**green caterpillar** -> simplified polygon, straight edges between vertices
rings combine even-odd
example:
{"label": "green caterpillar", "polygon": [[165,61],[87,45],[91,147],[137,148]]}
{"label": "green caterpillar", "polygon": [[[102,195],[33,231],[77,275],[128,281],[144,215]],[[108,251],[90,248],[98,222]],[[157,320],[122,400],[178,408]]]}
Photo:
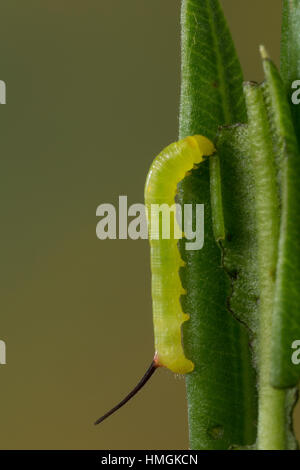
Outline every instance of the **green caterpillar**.
{"label": "green caterpillar", "polygon": [[[152,290],[154,332],[155,340],[155,356],[149,368],[139,383],[122,401],[94,423],[98,424],[116,411],[135,395],[149,379],[158,367],[166,367],[175,373],[186,374],[193,370],[194,365],[184,354],[181,338],[181,325],[188,320],[189,315],[182,312],[180,301],[180,295],[184,293],[179,276],[179,268],[183,265],[177,245],[178,241],[175,235],[175,226],[174,233],[167,239],[163,239],[160,228],[154,227],[151,216],[151,206],[165,204],[170,207],[174,205],[178,184],[193,167],[203,161],[205,156],[211,156],[215,151],[213,143],[204,136],[196,135],[179,141],[168,146],[155,158],[151,166],[146,180],[145,191],[145,201],[151,251]],[[181,229],[176,221],[177,227],[177,231]]]}
{"label": "green caterpillar", "polygon": [[154,160],[147,177],[145,189],[145,201],[148,217],[149,236],[151,251],[152,290],[154,332],[156,353],[155,360],[157,365],[166,367],[175,373],[186,374],[193,370],[194,364],[185,357],[181,340],[181,329],[182,323],[189,319],[189,315],[183,313],[180,302],[180,295],[184,293],[179,276],[179,268],[183,265],[178,248],[178,240],[173,237],[167,240],[162,239],[161,234],[158,240],[153,234],[151,228],[151,204],[166,204],[171,207],[174,203],[178,183],[183,179],[188,171],[192,169],[194,165],[202,162],[205,155],[211,155],[214,151],[214,146],[207,138],[200,136],[186,138],[165,148]]}

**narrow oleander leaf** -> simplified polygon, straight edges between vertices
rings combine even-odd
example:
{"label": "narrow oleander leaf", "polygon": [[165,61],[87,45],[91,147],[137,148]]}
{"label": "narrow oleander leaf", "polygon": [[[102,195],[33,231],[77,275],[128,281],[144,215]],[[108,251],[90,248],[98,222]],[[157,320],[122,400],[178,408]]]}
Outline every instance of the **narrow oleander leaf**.
{"label": "narrow oleander leaf", "polygon": [[283,10],[282,31],[281,48],[280,71],[284,86],[285,92],[291,105],[293,119],[298,141],[300,142],[300,104],[293,104],[292,97],[293,93],[296,91],[292,84],[299,89],[300,71],[300,0],[283,0]]}
{"label": "narrow oleander leaf", "polygon": [[300,68],[299,60],[298,60],[300,52],[300,38],[299,34],[300,20],[300,0],[283,0],[282,26],[281,49],[280,70],[282,79],[287,90],[290,90],[290,85],[293,80],[299,78]]}
{"label": "narrow oleander leaf", "polygon": [[224,220],[226,227],[226,238],[222,242],[223,264],[231,283],[231,293],[229,299],[230,310],[236,319],[247,329],[251,343],[253,362],[257,362],[256,348],[257,344],[259,291],[258,282],[257,241],[255,203],[255,190],[253,170],[250,158],[248,125],[237,125],[223,128],[218,135],[217,150],[220,157],[222,181],[222,200]]}
{"label": "narrow oleander leaf", "polygon": [[[223,263],[223,251],[220,242],[225,237],[226,223],[223,218],[220,196],[223,178],[218,160],[211,163],[207,161],[190,173],[179,186],[179,203],[184,204],[205,204],[205,239],[203,250],[186,252],[184,241],[180,243],[181,255],[186,264],[180,272],[183,285],[187,293],[182,299],[183,308],[191,317],[183,326],[183,340],[186,356],[194,362],[195,370],[186,378],[189,416],[190,445],[192,449],[227,449],[234,445],[252,445],[255,439],[256,399],[253,370],[250,359],[248,329],[237,319],[239,315],[231,311],[230,303],[233,281]],[[242,72],[224,15],[217,0],[182,0],[182,78],[180,120],[180,137],[201,134],[215,140],[219,126],[246,121],[245,103],[242,88]],[[232,187],[224,198],[230,198]],[[242,162],[237,159],[236,164],[242,166]],[[230,180],[229,169],[225,176]],[[227,155],[227,160],[234,157]]]}
{"label": "narrow oleander leaf", "polygon": [[[222,182],[226,180],[224,199],[224,222],[230,226],[230,236],[227,242],[228,254],[228,263],[232,262],[235,271],[228,273],[220,256],[220,249],[216,250],[210,203],[209,161],[204,162],[186,178],[180,188],[178,197],[181,204],[205,204],[205,244],[201,251],[184,252],[185,239],[180,242],[181,250],[186,266],[181,269],[181,280],[188,293],[182,299],[183,310],[191,315],[190,320],[183,325],[183,337],[186,355],[195,362],[195,371],[187,376],[187,387],[190,435],[190,445],[192,449],[227,449],[235,445],[252,445],[256,439],[256,386],[254,369],[251,364],[251,356],[249,345],[251,338],[248,327],[240,322],[231,309],[231,300],[234,289],[233,285],[242,270],[241,263],[247,264],[247,247],[251,252],[252,239],[248,235],[247,227],[253,227],[251,220],[232,218],[233,213],[241,214],[245,205],[247,215],[251,216],[251,198],[246,190],[247,170],[243,158],[245,152],[235,140],[234,132],[227,131],[218,144],[221,166]],[[257,306],[257,294],[255,290],[249,293],[249,317],[251,308]],[[241,240],[241,224],[243,224],[242,238],[247,237],[247,242]],[[245,280],[248,274],[246,265],[243,274]],[[234,194],[229,181],[235,182]],[[240,294],[243,298],[243,287],[239,284]],[[247,303],[243,300],[243,310]]]}
{"label": "narrow oleander leaf", "polygon": [[271,351],[272,343],[272,328],[279,235],[280,219],[280,194],[277,176],[278,172],[275,153],[273,145],[272,133],[262,86],[251,84],[244,84],[249,124],[249,146],[255,185],[255,203],[257,239],[258,247],[257,251],[260,299],[259,303],[258,338],[256,350],[258,369],[258,432],[257,443],[258,449],[273,450],[287,449],[288,443],[288,437],[286,425],[287,401],[287,395],[285,391],[273,388],[270,382],[270,378],[272,363]]}
{"label": "narrow oleander leaf", "polygon": [[[246,334],[248,341],[243,345],[241,367],[239,374],[243,378],[244,388],[244,409],[248,410],[249,424],[254,437],[246,443],[249,447],[256,439],[257,406],[256,383],[256,374],[253,367],[257,365],[257,356],[256,351],[257,343],[259,292],[258,278],[257,241],[255,200],[256,194],[253,167],[249,157],[250,151],[248,125],[237,125],[222,128],[219,133],[216,145],[220,160],[220,171],[222,179],[222,201],[224,222],[226,229],[226,238],[221,242],[222,254],[222,265],[230,281],[230,294],[227,300],[227,309],[239,323],[241,328]],[[251,366],[247,363],[251,355]],[[249,414],[251,409],[252,419]]]}
{"label": "narrow oleander leaf", "polygon": [[188,135],[202,134],[214,140],[219,125],[245,122],[246,116],[245,104],[242,89],[243,78],[241,68],[230,33],[218,0],[183,0],[182,5],[182,79],[180,117],[180,137],[182,138]]}
{"label": "narrow oleander leaf", "polygon": [[292,346],[295,340],[300,339],[300,224],[300,155],[292,121],[291,112],[280,76],[275,66],[265,54],[263,61],[266,80],[265,85],[265,97],[274,138],[278,164],[281,204],[281,222],[274,307],[272,335],[272,359],[271,376],[272,384],[277,387],[291,387],[297,384],[300,378],[300,365],[294,364],[291,359],[293,352]]}

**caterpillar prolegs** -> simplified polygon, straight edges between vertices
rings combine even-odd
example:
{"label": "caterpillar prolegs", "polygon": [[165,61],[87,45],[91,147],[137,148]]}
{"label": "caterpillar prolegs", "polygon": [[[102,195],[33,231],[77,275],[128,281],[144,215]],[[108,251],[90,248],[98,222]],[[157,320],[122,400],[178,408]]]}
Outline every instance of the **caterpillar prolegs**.
{"label": "caterpillar prolegs", "polygon": [[134,396],[146,383],[158,367],[166,367],[175,373],[186,374],[193,370],[194,365],[184,354],[181,338],[181,328],[183,323],[188,320],[189,314],[183,313],[180,301],[180,295],[184,293],[179,276],[179,268],[183,265],[178,248],[178,239],[175,235],[176,230],[182,230],[174,219],[174,232],[166,239],[162,236],[161,229],[153,226],[153,220],[151,216],[151,208],[155,205],[161,205],[165,204],[170,207],[174,205],[178,184],[193,167],[203,161],[205,156],[211,156],[215,151],[213,143],[204,136],[196,135],[181,140],[166,147],[154,160],[151,166],[146,180],[145,191],[145,199],[151,254],[152,292],[153,317],[155,344],[155,353],[154,358],[149,368],[139,383],[121,402],[100,418],[94,424],[98,424],[116,411]]}

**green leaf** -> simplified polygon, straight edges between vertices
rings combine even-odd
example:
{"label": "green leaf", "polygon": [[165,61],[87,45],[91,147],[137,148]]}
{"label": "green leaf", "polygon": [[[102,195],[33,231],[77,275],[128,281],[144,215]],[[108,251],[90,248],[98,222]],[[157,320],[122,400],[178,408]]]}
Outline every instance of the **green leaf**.
{"label": "green leaf", "polygon": [[248,126],[244,124],[222,129],[218,138],[217,147],[221,162],[223,210],[227,234],[226,239],[222,242],[223,264],[226,271],[230,277],[231,283],[230,309],[239,322],[246,326],[251,338],[253,351],[256,339],[258,316],[259,291],[258,284],[257,245],[254,178],[252,165],[249,156]]}
{"label": "green leaf", "polygon": [[262,87],[251,84],[245,84],[245,92],[249,123],[250,154],[252,162],[256,193],[255,198],[256,220],[258,248],[259,283],[260,297],[258,329],[258,344],[256,350],[259,371],[258,378],[259,408],[258,435],[258,448],[267,450],[286,449],[286,432],[285,424],[286,420],[285,403],[286,397],[284,391],[275,390],[270,383],[271,353],[271,334],[275,287],[278,242],[279,238],[280,211],[277,181],[277,170],[267,112],[264,100]]}
{"label": "green leaf", "polygon": [[[300,0],[284,0],[281,67],[283,81],[262,47],[262,53],[266,82],[262,85],[246,84],[245,89],[249,126],[228,127],[216,135],[220,125],[245,122],[245,106],[241,91],[242,74],[230,35],[219,4],[216,0],[182,0],[182,84],[180,118],[180,137],[200,133],[216,141],[217,154],[191,173],[179,186],[179,203],[205,203],[205,244],[201,252],[184,252],[184,239],[180,244],[181,255],[186,263],[180,274],[187,293],[182,299],[184,310],[192,316],[183,326],[183,341],[186,354],[195,364],[195,371],[187,376],[187,388],[191,447],[198,449],[212,448],[219,449],[253,445],[255,438],[256,396],[248,346],[250,341],[258,376],[258,431],[257,448],[262,449],[291,449],[297,446],[292,432],[291,415],[295,400],[295,389],[291,388],[299,381],[300,367],[291,364],[292,342],[300,338],[300,325],[298,309],[300,302],[300,159],[297,138],[300,143],[300,107],[291,105],[292,82],[300,78]],[[274,387],[289,388],[288,392]],[[241,409],[238,417],[235,411]]]}
{"label": "green leaf", "polygon": [[[225,130],[219,145],[222,181],[226,181],[224,203],[224,218],[226,226],[230,226],[230,236],[227,242],[227,260],[232,262],[233,272],[228,272],[224,265],[214,238],[210,200],[209,160],[202,164],[185,179],[179,190],[179,200],[181,204],[205,204],[205,244],[201,251],[184,252],[185,239],[180,242],[181,252],[186,265],[180,272],[183,285],[187,290],[187,295],[182,298],[183,309],[191,315],[190,320],[183,325],[183,340],[186,354],[195,364],[195,371],[186,377],[187,387],[190,434],[190,445],[192,449],[228,449],[233,445],[245,445],[254,444],[256,437],[256,396],[255,375],[251,364],[248,329],[235,318],[231,303],[236,282],[239,286],[239,295],[243,300],[243,309],[246,303],[242,286],[243,279],[247,278],[247,263],[245,245],[251,251],[251,240],[248,236],[249,218],[243,226],[242,244],[239,237],[241,233],[240,220],[231,217],[231,213],[241,213],[251,200],[244,184],[247,174],[247,167],[244,163],[243,156],[245,151],[241,150],[242,136],[234,131]],[[249,305],[256,306],[257,292],[248,292]],[[251,215],[251,204],[245,214]],[[232,182],[235,182],[235,190],[232,194]],[[239,277],[243,269],[243,277]]]}
{"label": "green leaf", "polygon": [[291,96],[295,90],[292,87],[292,83],[296,80],[300,80],[300,37],[299,33],[300,27],[300,0],[283,0],[282,38],[281,41],[281,58],[280,71],[284,86],[285,92],[292,107],[292,113],[298,140],[300,143],[300,109],[299,105],[292,105]]}
{"label": "green leaf", "polygon": [[[281,160],[282,160],[281,177],[282,208],[281,215],[281,228],[277,272],[273,330],[273,344],[272,355],[273,359],[271,380],[276,387],[291,387],[298,384],[300,377],[300,365],[294,364],[291,359],[293,351],[292,346],[293,342],[300,339],[300,211],[300,156],[294,129],[296,129],[300,142],[300,106],[291,104],[291,84],[293,80],[300,78],[300,38],[299,34],[300,22],[300,1],[294,1],[284,2],[284,16],[283,25],[281,67],[284,83],[282,84],[275,66],[268,60],[263,61],[269,90],[269,99],[273,115],[278,117],[275,125],[277,137],[280,144]],[[285,98],[288,91],[288,100]]]}
{"label": "green leaf", "polygon": [[299,310],[300,300],[300,217],[299,213],[300,203],[300,157],[289,105],[285,95],[282,81],[275,66],[267,57],[263,60],[266,79],[266,94],[270,117],[277,143],[276,147],[278,154],[280,177],[281,211],[281,229],[279,246],[272,336],[273,340],[272,355],[272,366],[271,373],[272,383],[277,387],[291,387],[298,384],[300,376],[300,366],[292,363],[291,358],[293,350],[292,343],[300,337],[300,314]]}
{"label": "green leaf", "polygon": [[290,109],[281,79],[275,66],[268,57],[265,49],[261,47],[266,81],[262,85],[246,84],[245,91],[249,123],[249,145],[255,183],[256,228],[257,232],[260,300],[257,328],[258,341],[255,349],[256,361],[258,365],[258,384],[259,406],[257,445],[259,449],[291,449],[297,447],[291,428],[291,416],[295,401],[295,390],[285,391],[276,389],[272,386],[290,386],[295,384],[291,378],[295,372],[291,363],[291,350],[290,335],[300,332],[294,325],[300,298],[298,292],[299,287],[300,257],[297,248],[299,241],[299,225],[294,217],[300,202],[296,183],[299,173],[299,162],[297,142],[292,122]]}
{"label": "green leaf", "polygon": [[[195,371],[186,377],[189,415],[190,445],[192,449],[227,449],[233,445],[250,445],[255,441],[256,395],[253,369],[250,360],[248,330],[235,318],[243,314],[231,311],[235,271],[231,276],[223,264],[223,248],[215,241],[214,230],[218,239],[224,238],[224,228],[220,198],[221,178],[230,181],[232,160],[242,172],[245,165],[238,155],[234,158],[229,151],[223,158],[229,166],[221,164],[223,175],[217,160],[201,164],[198,170],[193,171],[179,186],[179,203],[205,204],[205,241],[202,251],[184,252],[184,240],[180,245],[181,254],[187,265],[181,271],[182,282],[188,293],[182,299],[183,309],[190,314],[190,320],[183,325],[183,342],[186,354],[195,364]],[[182,0],[182,81],[180,119],[180,138],[199,133],[215,140],[219,125],[245,121],[246,117],[242,85],[242,72],[227,25],[217,0]],[[230,198],[241,209],[241,186],[235,189],[234,198],[230,187],[224,197],[227,202]],[[234,241],[240,229],[239,221],[235,221],[232,236]],[[241,284],[239,299],[243,299],[243,289]],[[231,208],[227,208],[225,213],[228,219]],[[241,267],[236,256],[237,271]],[[247,268],[244,275],[247,279]],[[243,312],[244,304],[240,306]]]}
{"label": "green leaf", "polygon": [[218,0],[183,0],[182,5],[182,79],[180,117],[180,139],[189,135],[202,134],[214,140],[219,125],[245,122],[246,113],[242,87],[243,78],[240,65],[228,27]]}

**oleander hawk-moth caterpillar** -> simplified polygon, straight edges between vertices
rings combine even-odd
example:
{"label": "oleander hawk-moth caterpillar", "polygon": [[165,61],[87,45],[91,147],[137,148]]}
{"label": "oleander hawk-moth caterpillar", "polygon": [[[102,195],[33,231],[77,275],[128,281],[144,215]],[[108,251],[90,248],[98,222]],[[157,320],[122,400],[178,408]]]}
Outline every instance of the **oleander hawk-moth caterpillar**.
{"label": "oleander hawk-moth caterpillar", "polygon": [[[196,135],[185,138],[166,147],[154,160],[151,166],[146,180],[145,191],[145,201],[151,253],[152,290],[153,319],[155,344],[155,354],[152,363],[139,383],[121,402],[97,420],[94,424],[98,424],[116,411],[132,398],[146,383],[158,367],[165,367],[178,374],[187,374],[193,370],[194,365],[184,354],[181,337],[181,326],[189,317],[188,313],[183,313],[179,297],[184,293],[179,275],[179,269],[183,264],[178,247],[178,239],[175,235],[175,230],[167,240],[162,237],[160,224],[153,228],[153,221],[151,217],[151,206],[165,204],[170,207],[174,205],[178,184],[193,167],[201,163],[206,156],[211,156],[215,151],[213,143],[204,136]],[[178,225],[177,229],[182,230]]]}

